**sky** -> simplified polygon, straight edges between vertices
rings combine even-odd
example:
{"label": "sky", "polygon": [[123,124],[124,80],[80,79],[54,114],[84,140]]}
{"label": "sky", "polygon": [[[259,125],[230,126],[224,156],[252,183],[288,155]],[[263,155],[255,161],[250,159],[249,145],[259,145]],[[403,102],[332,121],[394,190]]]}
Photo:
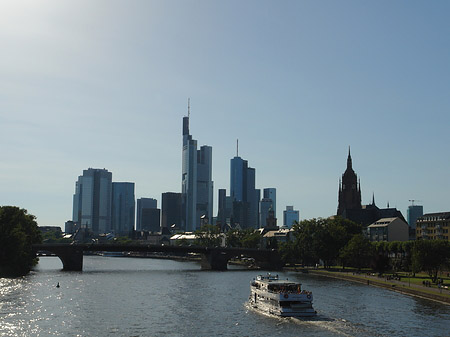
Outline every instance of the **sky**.
{"label": "sky", "polygon": [[213,147],[214,214],[217,210],[217,190],[224,187],[229,191],[230,159],[236,155],[236,139],[239,139],[239,155],[256,168],[256,188],[276,187],[277,191],[277,217],[282,224],[283,210],[288,204],[300,211],[300,220],[336,214],[339,179],[345,170],[348,151],[350,145],[354,169],[361,181],[363,204],[371,203],[373,193],[378,207],[395,206],[405,215],[411,199],[424,206],[424,213],[449,211],[450,77],[450,1],[285,1],[113,0],[2,0],[0,4],[0,205],[16,205],[36,216],[39,225],[61,226],[72,217],[73,195],[77,178],[87,168],[105,168],[112,172],[113,181],[134,181],[136,198],[155,197],[160,208],[161,192],[181,192],[182,119],[187,113],[187,102],[190,97],[190,132],[199,144]]}

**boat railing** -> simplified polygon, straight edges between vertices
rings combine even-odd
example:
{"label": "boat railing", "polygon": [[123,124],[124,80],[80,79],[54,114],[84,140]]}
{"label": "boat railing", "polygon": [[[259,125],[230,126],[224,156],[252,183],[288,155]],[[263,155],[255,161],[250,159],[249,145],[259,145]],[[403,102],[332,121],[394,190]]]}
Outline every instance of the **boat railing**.
{"label": "boat railing", "polygon": [[272,275],[269,273],[266,275],[258,275],[256,279],[260,281],[266,280],[267,281],[275,281],[279,279],[278,275]]}

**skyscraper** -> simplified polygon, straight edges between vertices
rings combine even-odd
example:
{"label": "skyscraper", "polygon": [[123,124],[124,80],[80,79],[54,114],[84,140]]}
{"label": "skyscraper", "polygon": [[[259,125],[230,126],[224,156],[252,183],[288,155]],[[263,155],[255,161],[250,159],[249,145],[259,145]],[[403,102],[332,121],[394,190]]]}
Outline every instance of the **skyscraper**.
{"label": "skyscraper", "polygon": [[276,188],[264,188],[263,193],[263,198],[271,199],[272,201],[272,207],[275,215],[277,214],[276,211]]}
{"label": "skyscraper", "polygon": [[218,192],[218,204],[217,223],[221,228],[223,231],[231,222],[232,214],[232,210],[233,204],[231,196],[227,196],[226,193],[226,189],[219,189]]}
{"label": "skyscraper", "polygon": [[[145,228],[149,227],[149,224],[145,222],[146,218],[148,221],[148,216],[144,218],[143,214],[145,210],[152,209],[157,209],[157,200],[152,198],[139,198],[138,200],[137,198],[136,217],[136,230],[141,231],[141,230],[145,230]],[[149,211],[146,211],[148,215]]]}
{"label": "skyscraper", "polygon": [[213,213],[213,192],[212,169],[212,147],[204,145],[197,152],[197,191],[196,214],[197,219],[196,224],[200,224],[200,218],[203,217],[209,219],[210,223],[212,221]]}
{"label": "skyscraper", "polygon": [[141,220],[142,230],[152,232],[160,232],[161,228],[160,224],[161,222],[161,210],[157,208],[143,208],[142,211],[141,216]]}
{"label": "skyscraper", "polygon": [[286,210],[283,211],[283,225],[289,227],[287,228],[291,228],[294,223],[299,221],[299,212],[298,210],[294,210],[293,206],[286,206]]}
{"label": "skyscraper", "polygon": [[183,139],[182,162],[182,228],[186,231],[193,231],[200,226],[200,217],[204,216],[212,219],[213,192],[212,171],[212,148],[209,146],[202,146],[200,150],[197,150],[197,141],[193,139],[189,131],[190,106],[188,101],[188,116],[183,117]]}
{"label": "skyscraper", "polygon": [[218,205],[217,222],[220,226],[223,229],[227,223],[227,219],[226,196],[226,189],[219,189],[218,192]]}
{"label": "skyscraper", "polygon": [[83,170],[83,175],[79,177],[76,183],[75,192],[73,199],[73,221],[78,224],[83,228],[89,228],[94,234],[105,233],[111,231],[111,204],[112,182],[112,173],[104,169],[96,169],[90,168],[87,170]]}
{"label": "skyscraper", "polygon": [[415,229],[416,227],[416,222],[419,217],[423,216],[423,206],[419,205],[409,205],[407,211],[407,221],[410,227]]}
{"label": "skyscraper", "polygon": [[182,162],[182,226],[185,231],[193,231],[196,227],[196,218],[197,182],[197,141],[192,139],[192,137],[189,133],[189,116],[183,118],[183,139]]}
{"label": "skyscraper", "polygon": [[167,192],[162,193],[162,207],[161,205],[162,212],[162,216],[161,227],[164,228],[171,229],[173,224],[178,229],[180,229],[182,224],[182,201],[181,203],[182,198],[181,193]]}
{"label": "skyscraper", "polygon": [[241,228],[257,228],[258,222],[258,212],[259,194],[255,187],[256,172],[254,168],[248,167],[248,162],[237,155],[230,160],[230,196],[233,202],[232,213],[232,222],[239,224]]}
{"label": "skyscraper", "polygon": [[134,228],[135,220],[135,184],[128,182],[112,182],[112,229],[116,234],[123,235],[129,235],[133,232]]}
{"label": "skyscraper", "polygon": [[259,225],[260,223],[260,228],[263,228],[267,226],[267,220],[269,216],[269,211],[272,210],[273,212],[273,203],[272,199],[268,198],[263,198],[260,203],[260,220]]}

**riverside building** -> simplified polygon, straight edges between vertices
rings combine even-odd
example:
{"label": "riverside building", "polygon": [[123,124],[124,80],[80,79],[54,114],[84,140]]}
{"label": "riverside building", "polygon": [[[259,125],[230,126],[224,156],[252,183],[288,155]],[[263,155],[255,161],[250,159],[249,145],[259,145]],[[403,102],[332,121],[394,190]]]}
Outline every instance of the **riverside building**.
{"label": "riverside building", "polygon": [[440,212],[438,213],[429,213],[422,216],[417,219],[416,224],[416,239],[433,240],[444,240],[449,241],[450,239],[449,233],[450,225],[450,212]]}

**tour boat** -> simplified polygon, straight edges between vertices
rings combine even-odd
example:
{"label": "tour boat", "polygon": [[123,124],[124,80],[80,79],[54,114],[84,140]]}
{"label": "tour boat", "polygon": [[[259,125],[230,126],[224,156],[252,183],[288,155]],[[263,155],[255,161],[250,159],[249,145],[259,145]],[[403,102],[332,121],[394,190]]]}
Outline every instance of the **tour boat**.
{"label": "tour boat", "polygon": [[286,280],[279,280],[278,275],[266,274],[268,275],[259,275],[252,281],[250,286],[251,292],[249,299],[251,306],[263,312],[284,317],[308,317],[315,316],[316,312],[312,306],[313,297],[311,292],[307,291],[301,289],[301,283],[293,282]]}

